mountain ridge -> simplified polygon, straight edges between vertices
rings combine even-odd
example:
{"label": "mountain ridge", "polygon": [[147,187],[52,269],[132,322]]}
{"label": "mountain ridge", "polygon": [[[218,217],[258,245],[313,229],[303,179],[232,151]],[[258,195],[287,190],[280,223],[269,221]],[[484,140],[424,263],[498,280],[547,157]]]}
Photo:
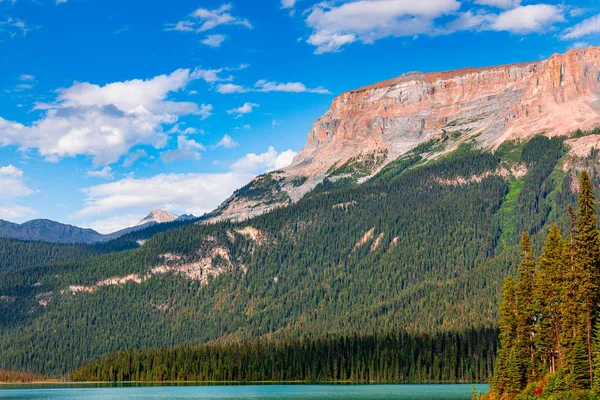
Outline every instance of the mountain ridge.
{"label": "mountain ridge", "polygon": [[105,234],[100,233],[90,228],[83,228],[47,219],[35,219],[19,224],[0,219],[0,237],[30,241],[39,241],[53,243],[82,244],[90,244],[108,241],[138,230],[144,229],[157,224],[195,219],[192,214],[178,216],[158,209],[154,209],[134,226],[128,227],[111,233]]}
{"label": "mountain ridge", "polygon": [[454,149],[472,138],[479,148],[495,149],[506,141],[522,141],[539,134],[549,136],[566,135],[578,130],[588,130],[600,125],[600,47],[571,50],[564,54],[555,54],[545,60],[479,68],[465,68],[449,72],[411,73],[343,93],[334,99],[329,110],[315,121],[308,135],[306,144],[288,167],[259,177],[224,202],[212,215],[210,220],[244,220],[280,207],[296,202],[324,182],[349,178],[357,182],[362,182],[393,161],[430,141],[450,136],[454,139],[448,150]]}

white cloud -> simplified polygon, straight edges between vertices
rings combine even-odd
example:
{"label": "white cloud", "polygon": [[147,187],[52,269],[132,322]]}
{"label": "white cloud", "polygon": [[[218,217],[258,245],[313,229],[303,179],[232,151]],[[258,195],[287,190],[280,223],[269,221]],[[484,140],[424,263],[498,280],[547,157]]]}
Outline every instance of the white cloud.
{"label": "white cloud", "polygon": [[600,14],[596,15],[596,16],[589,18],[574,26],[570,28],[566,29],[562,36],[561,35],[562,39],[567,40],[578,39],[588,35],[600,33]]}
{"label": "white cloud", "polygon": [[339,51],[343,46],[358,41],[369,44],[386,37],[411,36],[421,34],[429,34],[436,33],[432,22],[439,17],[456,12],[460,7],[460,3],[456,0],[423,0],[417,1],[395,0],[359,0],[346,2],[338,6],[334,6],[327,3],[319,3],[312,8],[306,20],[307,27],[314,29],[307,42],[316,47],[315,53],[319,54],[329,52]]}
{"label": "white cloud", "polygon": [[196,79],[201,79],[208,83],[212,83],[225,81],[229,81],[234,80],[232,76],[225,77],[221,77],[218,75],[224,71],[223,67],[219,69],[195,69],[191,75]]}
{"label": "white cloud", "polygon": [[0,167],[0,199],[23,197],[31,195],[34,191],[25,185],[23,171],[12,165],[5,166]]}
{"label": "white cloud", "polygon": [[321,86],[314,88],[309,88],[304,84],[300,82],[293,82],[283,83],[268,81],[263,79],[256,82],[253,88],[248,88],[240,85],[232,84],[222,84],[218,85],[216,90],[221,94],[244,93],[252,91],[257,92],[277,92],[300,93],[332,94],[329,90]]}
{"label": "white cloud", "polygon": [[11,38],[19,36],[25,37],[30,30],[26,25],[25,22],[18,19],[15,19],[11,17],[8,17],[4,20],[0,20],[0,34],[5,33]]}
{"label": "white cloud", "polygon": [[180,124],[176,124],[166,133],[173,134],[181,134],[185,135],[200,134],[205,134],[205,131],[202,129],[193,128],[193,127],[182,128]]}
{"label": "white cloud", "polygon": [[279,153],[271,146],[265,153],[259,154],[252,153],[248,154],[231,165],[231,168],[236,171],[254,172],[255,171],[269,171],[281,169],[291,164],[292,161],[296,154],[296,152],[289,150]]}
{"label": "white cloud", "polygon": [[138,160],[142,158],[148,157],[148,153],[145,150],[141,149],[137,149],[126,156],[122,164],[122,166],[126,167],[130,167],[131,166]]}
{"label": "white cloud", "polygon": [[[72,216],[81,221],[78,225],[89,226],[103,232],[111,232],[132,225],[133,215],[137,215],[135,222],[150,209],[158,208],[177,213],[191,213],[199,216],[213,210],[236,190],[246,184],[258,174],[282,168],[290,164],[296,153],[290,150],[279,153],[272,146],[263,154],[249,154],[232,164],[230,172],[209,174],[194,173],[184,174],[161,174],[153,177],[137,179],[130,177],[114,182],[93,186],[83,189],[86,196],[84,207]],[[93,221],[94,218],[100,216],[104,219]]]}
{"label": "white cloud", "polygon": [[203,120],[211,116],[212,114],[213,106],[209,104],[201,104],[201,105],[197,113],[199,115],[200,115],[202,120]]}
{"label": "white cloud", "polygon": [[541,33],[547,31],[556,23],[565,21],[563,9],[557,6],[545,4],[537,4],[518,7],[510,10],[505,11],[498,16],[489,28],[498,31],[507,31],[513,33],[523,34],[532,33]]}
{"label": "white cloud", "polygon": [[246,19],[233,16],[230,12],[232,9],[232,4],[225,4],[222,6],[213,10],[209,10],[205,8],[199,8],[189,15],[187,19],[179,21],[173,24],[166,24],[165,31],[196,32],[203,32],[211,30],[222,25],[237,25],[252,29],[250,22]]}
{"label": "white cloud", "polygon": [[227,111],[229,115],[233,114],[237,116],[234,118],[239,118],[246,114],[252,113],[255,107],[256,108],[260,106],[261,105],[254,103],[250,102],[246,102],[242,106]]}
{"label": "white cloud", "polygon": [[67,2],[69,0],[56,0],[56,4],[62,4]]}
{"label": "white cloud", "polygon": [[571,48],[574,49],[584,49],[590,46],[591,45],[587,42],[576,42],[572,44]]}
{"label": "white cloud", "polygon": [[12,221],[19,220],[36,215],[36,211],[28,207],[16,205],[2,205],[0,208],[0,219],[10,220]]}
{"label": "white cloud", "polygon": [[0,146],[18,146],[20,150],[35,149],[49,161],[56,161],[61,158],[82,155],[92,156],[95,165],[107,165],[115,162],[137,144],[147,144],[161,149],[166,144],[167,136],[163,131],[163,125],[176,123],[181,115],[198,115],[204,119],[211,114],[212,106],[203,104],[199,107],[195,103],[167,100],[169,94],[183,89],[191,81],[202,78],[202,74],[197,71],[192,72],[188,69],[180,69],[168,75],[162,75],[146,80],[137,79],[128,81],[111,83],[101,86],[88,83],[74,83],[71,87],[57,90],[57,98],[49,104],[38,104],[35,109],[44,111],[43,117],[28,126],[0,118]]}
{"label": "white cloud", "polygon": [[239,143],[235,141],[235,140],[228,135],[227,134],[223,136],[223,137],[214,147],[216,148],[221,147],[229,149],[238,147]]}
{"label": "white cloud", "polygon": [[23,171],[12,165],[7,165],[9,166],[0,167],[0,176],[11,177],[22,177],[23,175]]}
{"label": "white cloud", "polygon": [[514,8],[520,6],[521,2],[521,0],[476,0],[475,3],[481,5],[500,8],[505,9],[509,9]]}
{"label": "white cloud", "polygon": [[459,17],[447,24],[445,33],[452,33],[456,31],[478,29],[484,29],[494,22],[497,16],[486,12],[478,12],[466,11],[468,12],[461,13]]}
{"label": "white cloud", "polygon": [[244,93],[249,91],[249,89],[239,85],[229,83],[227,84],[219,84],[216,89],[219,93],[224,94],[240,93]]}
{"label": "white cloud", "polygon": [[208,35],[205,39],[201,40],[201,43],[211,47],[220,47],[227,37],[226,35],[216,34],[212,35]]}
{"label": "white cloud", "polygon": [[295,6],[296,2],[296,0],[281,0],[281,8],[285,9],[289,8],[293,8]]}
{"label": "white cloud", "polygon": [[112,233],[118,231],[127,227],[135,226],[142,218],[143,213],[139,215],[135,214],[127,214],[125,215],[120,215],[112,217],[102,220],[95,221],[91,223],[85,224],[85,227],[92,229],[98,232],[103,234],[107,234]]}
{"label": "white cloud", "polygon": [[178,160],[197,160],[201,159],[201,152],[206,150],[205,146],[199,143],[192,139],[188,139],[182,135],[177,138],[177,149],[166,151],[161,156],[162,160],[167,163]]}
{"label": "white cloud", "polygon": [[275,82],[271,82],[264,80],[260,80],[256,82],[255,87],[257,91],[266,92],[286,92],[301,93],[306,92],[310,93],[327,94],[331,94],[330,91],[321,86],[316,88],[307,88],[303,83],[297,82],[281,83]]}
{"label": "white cloud", "polygon": [[24,81],[31,81],[35,80],[35,76],[28,74],[22,74],[19,76],[19,80]]}
{"label": "white cloud", "polygon": [[103,168],[104,169],[93,171],[88,171],[85,176],[99,178],[110,180],[114,179],[114,176],[112,172],[112,168],[108,166],[107,166]]}
{"label": "white cloud", "polygon": [[83,190],[86,195],[85,206],[75,214],[75,218],[81,218],[107,215],[116,211],[137,209],[144,213],[147,209],[157,208],[200,215],[213,210],[235,190],[250,181],[254,175],[247,173],[228,172],[220,174],[161,174],[153,177],[140,179],[128,178],[114,182],[90,187]]}

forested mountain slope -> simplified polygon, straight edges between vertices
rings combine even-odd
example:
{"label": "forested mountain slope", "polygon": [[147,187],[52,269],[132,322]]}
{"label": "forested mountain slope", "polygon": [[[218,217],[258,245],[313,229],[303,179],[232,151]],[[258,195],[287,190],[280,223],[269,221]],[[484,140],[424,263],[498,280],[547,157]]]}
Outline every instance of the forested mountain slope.
{"label": "forested mountain slope", "polygon": [[[0,272],[0,368],[25,370],[54,375],[66,373],[91,360],[119,350],[167,347],[261,337],[274,339],[400,331],[412,333],[461,332],[471,328],[495,327],[502,282],[518,265],[514,251],[504,251],[516,245],[520,231],[532,233],[535,246],[542,246],[537,239],[553,221],[561,225],[568,223],[554,211],[575,203],[575,172],[585,167],[593,174],[598,162],[598,136],[577,132],[572,139],[537,136],[528,141],[503,143],[495,152],[479,149],[476,142],[449,135],[432,139],[390,164],[361,186],[350,180],[325,181],[297,203],[241,223],[224,222],[186,226],[155,235],[139,248],[20,272]],[[585,151],[574,152],[585,141]],[[360,168],[362,160],[352,166]]]}

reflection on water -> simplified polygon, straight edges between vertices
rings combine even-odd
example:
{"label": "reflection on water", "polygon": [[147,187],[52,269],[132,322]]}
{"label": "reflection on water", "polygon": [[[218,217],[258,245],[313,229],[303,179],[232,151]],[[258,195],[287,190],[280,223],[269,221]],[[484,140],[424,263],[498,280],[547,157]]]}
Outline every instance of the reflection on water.
{"label": "reflection on water", "polygon": [[[149,384],[53,384],[29,386],[25,385],[0,387],[0,399],[37,400],[81,400],[88,399],[97,400],[138,399],[161,400],[195,399],[216,400],[228,399],[237,400],[286,399],[292,400],[349,399],[399,400],[471,400],[472,385],[425,384],[421,385],[207,385],[197,386],[190,384],[169,385]],[[487,392],[487,385],[475,385],[477,392]]]}

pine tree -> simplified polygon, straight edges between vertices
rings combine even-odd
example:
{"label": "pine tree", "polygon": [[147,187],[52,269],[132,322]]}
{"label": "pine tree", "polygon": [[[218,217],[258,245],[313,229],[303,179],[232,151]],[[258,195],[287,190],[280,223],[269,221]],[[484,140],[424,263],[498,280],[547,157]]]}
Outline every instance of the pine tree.
{"label": "pine tree", "polygon": [[575,341],[573,364],[571,368],[571,379],[574,389],[583,389],[588,388],[590,384],[589,373],[589,366],[587,350],[584,338],[578,336]]}
{"label": "pine tree", "polygon": [[526,377],[526,383],[535,376],[535,355],[533,339],[535,331],[535,306],[533,300],[533,285],[536,267],[529,234],[525,231],[522,235],[521,247],[522,251],[522,260],[519,267],[518,280],[516,288],[517,302],[517,322],[516,326],[519,362],[523,367]]}
{"label": "pine tree", "polygon": [[580,292],[581,303],[580,308],[584,317],[584,324],[583,329],[585,336],[585,343],[588,355],[589,377],[591,383],[593,375],[593,361],[592,357],[593,331],[596,314],[596,307],[598,295],[600,269],[598,244],[599,236],[597,225],[596,208],[596,202],[591,181],[585,170],[580,176],[579,182],[580,186],[580,192],[578,201],[577,230],[575,238],[576,248],[576,269],[581,283]]}
{"label": "pine tree", "polygon": [[600,318],[596,318],[595,335],[593,348],[594,362],[594,367],[593,384],[592,389],[596,394],[600,394]]}
{"label": "pine tree", "polygon": [[568,211],[570,219],[570,233],[564,242],[563,259],[563,269],[564,283],[560,298],[560,309],[562,325],[561,336],[562,366],[568,370],[570,370],[573,360],[573,354],[576,337],[581,334],[581,328],[583,324],[583,320],[581,313],[572,311],[578,309],[580,290],[580,277],[576,269],[576,243],[575,238],[577,233],[576,220],[576,216],[573,208],[569,206]]}
{"label": "pine tree", "polygon": [[562,236],[557,226],[553,225],[550,230],[538,263],[538,267],[535,279],[534,295],[535,299],[534,303],[538,314],[537,318],[536,333],[534,337],[535,344],[541,358],[547,366],[546,370],[552,373],[556,372],[561,360],[560,337],[561,337],[562,321],[560,309],[561,295],[564,282],[563,271],[563,241]]}
{"label": "pine tree", "polygon": [[522,368],[519,357],[518,353],[518,349],[516,345],[511,348],[508,359],[507,366],[508,385],[506,391],[507,398],[511,399],[520,393],[523,387],[522,382]]}
{"label": "pine tree", "polygon": [[[500,331],[499,335],[500,345],[495,365],[495,373],[492,385],[492,390],[500,396],[506,391],[511,383],[510,381],[511,377],[509,373],[509,359],[512,349],[516,347],[517,333],[517,323],[516,284],[513,278],[509,276],[506,280],[502,290],[502,301],[500,307],[500,314],[498,327]],[[522,371],[519,371],[519,384],[522,380]]]}

